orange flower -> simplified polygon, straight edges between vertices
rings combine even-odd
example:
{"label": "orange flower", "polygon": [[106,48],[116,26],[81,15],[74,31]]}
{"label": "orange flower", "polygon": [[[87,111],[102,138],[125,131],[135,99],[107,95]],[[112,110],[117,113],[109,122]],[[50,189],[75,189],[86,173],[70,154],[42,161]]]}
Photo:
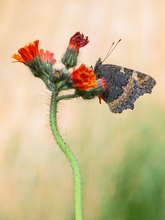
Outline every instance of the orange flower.
{"label": "orange flower", "polygon": [[41,49],[39,53],[40,53],[40,56],[44,62],[47,62],[53,64],[51,65],[55,64],[56,60],[54,58],[54,53],[48,52],[50,51],[45,51],[45,53],[43,49]]}
{"label": "orange flower", "polygon": [[21,62],[25,64],[26,66],[28,63],[28,62],[33,60],[38,56],[40,56],[44,62],[48,62],[52,64],[53,64],[57,61],[53,58],[54,54],[48,51],[44,52],[44,50],[39,50],[39,40],[35,40],[37,41],[32,42],[20,49],[19,48],[17,55],[16,53],[11,57],[13,58],[19,62]]}
{"label": "orange flower", "polygon": [[30,45],[27,45],[22,48],[18,50],[18,53],[13,55],[12,58],[16,59],[16,60],[25,64],[25,66],[28,62],[29,61],[34,59],[39,53],[38,44],[39,46],[39,40],[37,40],[35,41],[28,44]]}
{"label": "orange flower", "polygon": [[83,34],[80,34],[80,32],[76,32],[70,39],[69,44],[69,49],[72,49],[78,52],[80,48],[86,45],[89,41],[87,35],[85,38]]}
{"label": "orange flower", "polygon": [[81,65],[76,71],[75,68],[71,74],[71,78],[76,88],[80,89],[81,90],[87,90],[93,88],[95,88],[97,85],[96,80],[96,76],[92,69],[87,68],[84,64],[81,64]]}

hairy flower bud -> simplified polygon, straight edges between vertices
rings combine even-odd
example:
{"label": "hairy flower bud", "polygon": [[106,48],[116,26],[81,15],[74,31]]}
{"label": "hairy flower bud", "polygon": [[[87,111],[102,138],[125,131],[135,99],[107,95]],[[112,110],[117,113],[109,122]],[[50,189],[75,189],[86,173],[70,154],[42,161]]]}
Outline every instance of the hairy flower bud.
{"label": "hairy flower bud", "polygon": [[84,37],[84,35],[79,32],[77,32],[77,33],[73,35],[70,39],[69,44],[65,53],[62,59],[62,62],[68,70],[70,68],[76,66],[77,62],[77,58],[79,53],[79,49],[82,47],[83,47],[89,42],[88,37]]}

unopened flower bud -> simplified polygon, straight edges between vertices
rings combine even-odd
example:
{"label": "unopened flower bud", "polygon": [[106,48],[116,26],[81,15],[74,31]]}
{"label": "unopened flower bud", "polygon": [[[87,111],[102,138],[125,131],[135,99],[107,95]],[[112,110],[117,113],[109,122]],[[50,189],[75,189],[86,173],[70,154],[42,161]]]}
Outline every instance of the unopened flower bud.
{"label": "unopened flower bud", "polygon": [[77,62],[77,58],[79,53],[79,49],[84,46],[89,42],[88,37],[84,37],[84,35],[79,32],[77,32],[77,33],[73,35],[70,39],[69,44],[65,53],[62,59],[62,62],[68,70],[70,68],[76,66]]}

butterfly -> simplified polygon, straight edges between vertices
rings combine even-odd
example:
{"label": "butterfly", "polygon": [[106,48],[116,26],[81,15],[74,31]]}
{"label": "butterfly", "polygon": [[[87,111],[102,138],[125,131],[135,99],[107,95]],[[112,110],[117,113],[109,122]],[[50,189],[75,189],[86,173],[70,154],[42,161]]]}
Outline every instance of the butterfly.
{"label": "butterfly", "polygon": [[[143,95],[146,93],[151,93],[153,88],[156,84],[156,82],[152,77],[141,72],[130,69],[116,65],[110,64],[103,64],[104,61],[102,61],[100,57],[99,59],[94,67],[94,72],[96,75],[97,79],[102,78],[106,79],[107,86],[108,88],[102,93],[101,97],[108,105],[111,112],[116,113],[121,113],[124,111],[122,110],[130,109],[134,110],[134,103],[138,97]],[[107,58],[112,51],[112,49],[108,55],[104,60]]]}

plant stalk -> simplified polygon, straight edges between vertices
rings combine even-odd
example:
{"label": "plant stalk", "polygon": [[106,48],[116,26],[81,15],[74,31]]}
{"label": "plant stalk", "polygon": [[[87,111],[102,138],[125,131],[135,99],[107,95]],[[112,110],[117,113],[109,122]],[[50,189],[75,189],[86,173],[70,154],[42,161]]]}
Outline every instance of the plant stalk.
{"label": "plant stalk", "polygon": [[78,162],[71,150],[64,141],[59,131],[57,124],[57,106],[58,100],[59,100],[56,92],[52,92],[52,94],[50,106],[50,124],[52,133],[58,145],[70,163],[72,169],[74,180],[74,186],[75,212],[75,220],[83,220],[82,211],[82,184],[80,171],[79,167]]}

